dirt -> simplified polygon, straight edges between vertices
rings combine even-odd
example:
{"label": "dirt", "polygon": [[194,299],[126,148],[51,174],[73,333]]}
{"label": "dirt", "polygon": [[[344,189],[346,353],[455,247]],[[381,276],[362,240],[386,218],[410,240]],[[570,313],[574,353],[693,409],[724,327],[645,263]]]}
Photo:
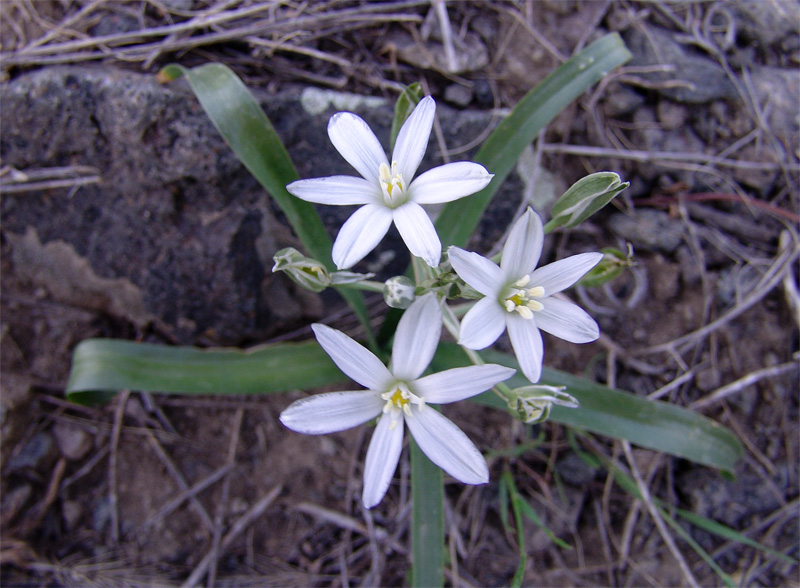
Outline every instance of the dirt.
{"label": "dirt", "polygon": [[[545,364],[687,407],[700,401],[699,411],[735,432],[746,449],[733,480],[693,463],[633,447],[632,458],[653,494],[672,509],[683,508],[722,523],[791,558],[787,560],[682,522],[682,529],[739,585],[791,585],[800,581],[798,375],[797,216],[799,202],[797,104],[800,35],[793,24],[798,4],[777,1],[766,3],[527,2],[511,5],[476,2],[447,4],[452,26],[475,54],[489,57],[479,69],[453,74],[424,67],[418,56],[442,47],[435,31],[423,39],[428,4],[402,9],[418,21],[339,30],[309,46],[354,62],[346,89],[376,96],[388,95],[374,76],[405,84],[423,77],[433,97],[467,111],[511,105],[575,49],[601,31],[619,30],[633,49],[657,37],[656,58],[643,49],[621,75],[566,110],[547,129],[541,165],[565,185],[591,170],[614,169],[633,184],[621,199],[578,230],[549,237],[544,255],[550,260],[578,252],[633,243],[636,266],[606,287],[569,293],[597,319],[604,339],[581,347],[546,337]],[[2,371],[2,577],[3,586],[117,586],[202,584],[224,586],[403,585],[409,583],[409,465],[406,451],[388,494],[377,508],[365,512],[359,498],[369,426],[319,438],[290,433],[276,419],[282,408],[308,391],[254,398],[166,396],[132,392],[119,395],[106,407],[80,407],[64,400],[71,351],[83,339],[97,336],[203,345],[238,336],[231,323],[215,325],[194,299],[176,302],[177,315],[166,321],[162,307],[149,306],[128,276],[147,276],[147,265],[128,273],[122,255],[115,262],[43,237],[40,208],[60,203],[68,188],[2,196],[0,367]],[[525,426],[501,412],[463,402],[444,410],[490,458],[491,482],[478,488],[447,481],[448,585],[472,586],[508,585],[521,558],[516,533],[502,522],[498,480],[507,471],[548,529],[572,548],[559,547],[539,525],[525,521],[526,585],[684,585],[692,582],[644,506],[620,487],[606,469],[587,464],[577,451],[598,454],[631,468],[619,441],[580,435],[556,424]],[[274,92],[288,84],[344,76],[334,61],[277,53],[272,71],[259,70],[241,43],[222,43],[174,57],[189,65],[213,58],[231,63],[248,82]],[[58,22],[79,6],[68,2],[47,7],[15,1],[1,6],[34,39],[44,22]],[[203,190],[212,195],[230,179],[246,195],[225,230],[238,235],[245,218],[265,201],[225,162]],[[283,323],[253,327],[252,338],[310,337],[308,322],[327,299],[313,298]],[[96,33],[164,17],[156,3],[129,2],[103,15]],[[720,578],[677,531],[670,531],[684,562],[699,585],[722,585]],[[652,59],[680,53],[681,73],[705,75],[702,95],[654,67]],[[736,387],[725,399],[702,406],[704,397],[753,373],[753,381]],[[679,153],[685,158],[639,161],[624,152]],[[560,143],[606,149],[603,153],[574,155],[556,147]],[[0,28],[4,52],[20,37],[7,20]],[[114,236],[83,218],[95,246]],[[180,236],[180,218],[167,211],[158,219]],[[175,19],[195,2],[165,2]],[[37,65],[5,68],[8,83]],[[95,297],[105,288],[123,294],[107,299]],[[167,137],[150,142],[169,153]],[[454,85],[470,90],[465,95],[446,91]],[[135,67],[112,61],[98,68]],[[517,456],[511,450],[523,443],[531,447]],[[15,154],[11,145],[2,155],[4,164]],[[18,224],[41,232],[10,231]],[[202,330],[187,325],[202,315]],[[715,153],[723,162],[697,159]]]}

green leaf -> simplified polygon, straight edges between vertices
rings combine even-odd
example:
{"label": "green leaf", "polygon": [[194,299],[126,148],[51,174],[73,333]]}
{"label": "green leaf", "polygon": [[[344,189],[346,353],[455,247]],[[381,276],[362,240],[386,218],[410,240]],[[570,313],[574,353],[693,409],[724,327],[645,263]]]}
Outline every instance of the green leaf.
{"label": "green leaf", "polygon": [[444,586],[444,546],[443,477],[442,470],[430,461],[411,437],[411,440],[412,527],[412,587],[429,587]]}
{"label": "green leaf", "polygon": [[[734,434],[719,424],[701,415],[677,406],[636,396],[628,392],[602,386],[590,380],[545,367],[540,384],[567,386],[567,391],[579,401],[581,406],[577,409],[553,406],[550,419],[553,421],[611,437],[625,439],[642,447],[670,454],[731,473],[742,454],[742,446]],[[435,371],[471,364],[464,353],[456,344],[441,344],[433,363]],[[485,361],[520,369],[516,360],[512,355],[490,350],[480,354]],[[490,391],[476,397],[476,401],[508,411],[507,403]],[[511,388],[527,385],[528,381],[519,373],[504,383]]]}
{"label": "green leaf", "polygon": [[[183,76],[187,79],[198,100],[214,125],[242,163],[273,198],[285,215],[287,220],[311,257],[318,259],[331,271],[336,269],[331,258],[332,243],[313,205],[295,197],[286,190],[286,185],[299,178],[289,155],[271,123],[253,96],[238,76],[224,64],[210,63],[190,69],[175,65],[166,66],[159,74],[159,79],[167,81]],[[370,345],[374,348],[375,344],[366,307],[359,291],[343,289],[336,289],[353,309],[366,331]]]}
{"label": "green leaf", "polygon": [[445,205],[436,222],[437,231],[445,248],[449,245],[465,246],[491,199],[512,169],[524,148],[533,141],[541,129],[569,104],[611,71],[628,61],[631,56],[624,43],[616,32],[599,39],[559,67],[521,100],[510,114],[493,132],[478,151],[475,161],[482,164],[495,176],[488,186],[476,194]]}
{"label": "green leaf", "polygon": [[74,350],[71,373],[66,390],[68,399],[81,404],[95,404],[108,401],[120,390],[130,390],[195,395],[244,395],[267,394],[299,389],[310,389],[348,380],[315,341],[276,344],[245,351],[234,349],[205,349],[169,346],[109,339],[89,339],[81,342]]}

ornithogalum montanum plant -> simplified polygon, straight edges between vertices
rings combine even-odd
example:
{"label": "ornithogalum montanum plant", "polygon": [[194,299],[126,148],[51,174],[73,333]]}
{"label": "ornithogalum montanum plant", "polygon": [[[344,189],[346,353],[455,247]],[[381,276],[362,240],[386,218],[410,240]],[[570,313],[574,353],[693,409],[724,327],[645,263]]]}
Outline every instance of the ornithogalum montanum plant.
{"label": "ornithogalum montanum plant", "polygon": [[[546,226],[530,208],[514,223],[499,265],[474,253],[450,246],[448,259],[442,263],[441,244],[464,246],[522,152],[559,111],[631,56],[617,34],[596,40],[532,90],[489,135],[475,155],[476,162],[448,163],[416,176],[426,149],[435,114],[435,102],[412,87],[404,90],[396,105],[392,129],[399,129],[390,160],[367,124],[353,113],[335,113],[327,126],[331,142],[362,177],[340,176],[299,180],[291,157],[258,103],[232,71],[219,63],[188,69],[170,65],[159,74],[164,81],[184,76],[228,144],[279,206],[303,247],[275,252],[275,270],[315,293],[334,287],[358,317],[369,350],[341,332],[322,325],[313,325],[316,340],[275,343],[250,350],[204,349],[108,340],[86,340],[76,348],[67,391],[71,400],[87,403],[106,401],[121,389],[183,394],[269,394],[341,384],[347,375],[366,389],[311,395],[288,406],[279,418],[290,429],[311,435],[339,431],[377,419],[364,466],[363,504],[375,507],[387,492],[399,460],[406,426],[410,432],[412,583],[421,587],[444,584],[444,513],[443,470],[465,484],[484,484],[491,476],[480,450],[434,406],[470,398],[505,411],[527,424],[547,419],[733,472],[742,447],[726,429],[688,410],[649,400],[553,369],[542,370],[542,329],[569,341],[586,342],[599,336],[594,320],[559,294],[602,260],[600,253],[584,253],[538,268],[544,235],[554,229],[567,230],[584,221],[628,185],[612,172],[598,172],[578,181],[554,204]],[[412,256],[412,273],[391,277],[345,271],[365,257],[395,223]],[[332,242],[315,207],[310,203],[360,206]],[[360,290],[383,293],[390,310],[377,334]],[[630,261],[621,254],[598,264],[588,288],[612,280]],[[517,357],[486,349],[507,329]],[[422,206],[444,202],[434,226]],[[440,342],[443,326],[460,344]],[[525,569],[524,557],[512,585],[521,585]],[[391,363],[386,367],[378,357],[391,352]],[[522,447],[503,447],[517,456]]]}
{"label": "ornithogalum montanum plant", "polygon": [[488,468],[482,454],[459,428],[428,404],[445,404],[472,397],[511,377],[516,370],[497,365],[468,366],[422,376],[432,359],[440,340],[442,325],[441,303],[433,292],[417,299],[405,312],[397,327],[390,368],[386,367],[374,354],[341,332],[321,324],[312,325],[319,343],[343,372],[368,390],[325,393],[298,400],[281,413],[280,420],[288,428],[304,434],[323,434],[349,429],[380,416],[366,456],[362,499],[365,507],[370,508],[378,504],[386,493],[400,457],[405,423],[419,446],[432,462],[461,482],[468,484],[483,484],[489,480]]}
{"label": "ornithogalum montanum plant", "polygon": [[414,177],[426,150],[435,114],[435,101],[427,96],[420,102],[399,131],[390,163],[379,141],[364,120],[352,113],[344,112],[335,115],[329,120],[328,133],[335,148],[363,177],[337,176],[300,180],[291,183],[286,187],[290,193],[305,201],[333,205],[362,205],[341,228],[333,246],[332,257],[338,269],[349,268],[374,249],[394,222],[409,251],[433,267],[439,265],[442,246],[432,222],[421,205],[450,202],[479,191],[489,183],[492,177],[483,166],[468,162],[456,162],[440,166]]}
{"label": "ornithogalum montanum plant", "polygon": [[570,286],[601,261],[603,253],[587,253],[576,255],[536,269],[542,250],[544,233],[541,218],[529,207],[513,227],[504,246],[500,266],[490,260],[477,254],[452,246],[448,251],[451,264],[460,277],[473,288],[485,296],[467,312],[461,325],[459,343],[471,349],[483,349],[494,343],[506,328],[523,374],[532,382],[537,383],[542,375],[543,345],[540,329],[570,342],[585,343],[599,338],[599,326],[586,312],[572,303],[553,296]]}

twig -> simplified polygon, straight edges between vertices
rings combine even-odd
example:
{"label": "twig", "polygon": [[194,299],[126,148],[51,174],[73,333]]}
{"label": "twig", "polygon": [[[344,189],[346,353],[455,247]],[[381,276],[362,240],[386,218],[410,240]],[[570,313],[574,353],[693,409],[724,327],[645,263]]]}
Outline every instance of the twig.
{"label": "twig", "polygon": [[[147,440],[168,471],[173,479],[184,492],[188,491],[190,487],[181,473],[166,453],[158,440],[151,430],[146,429]],[[189,497],[190,502],[194,509],[203,521],[209,531],[213,531],[214,525],[208,513],[201,503],[193,495]]]}
{"label": "twig", "polygon": [[800,366],[798,362],[795,361],[769,367],[754,371],[739,379],[716,390],[710,394],[690,404],[689,408],[695,410],[699,410],[707,407],[754,384],[762,379],[780,375],[791,370],[797,370]]}
{"label": "twig", "polygon": [[[207,587],[213,588],[216,579],[217,563],[219,555],[219,546],[221,538],[223,521],[229,498],[231,476],[227,475],[223,483],[221,495],[217,505],[217,510],[214,521],[214,528],[211,552],[212,556],[207,576]],[[235,455],[239,440],[242,420],[243,418],[244,410],[241,406],[235,413],[232,428],[231,438],[229,444],[227,458],[227,465],[231,470],[235,463]]]}
{"label": "twig", "polygon": [[167,516],[185,501],[201,492],[216,482],[232,469],[232,464],[227,464],[220,468],[173,499],[166,504],[155,514],[142,525],[139,530],[143,531],[149,528]]}
{"label": "twig", "polygon": [[794,261],[800,256],[800,247],[786,247],[761,279],[749,293],[741,300],[739,304],[717,319],[701,328],[671,341],[632,352],[637,355],[668,351],[673,351],[684,344],[699,340],[732,320],[750,308],[764,298],[777,284],[781,282]]}
{"label": "twig", "polygon": [[645,506],[653,519],[659,532],[667,547],[675,558],[683,573],[685,579],[690,586],[697,588],[700,586],[691,571],[687,563],[680,552],[655,505],[650,497],[649,490],[645,484],[639,471],[632,453],[631,444],[626,440],[622,440],[621,443],[633,476]]}
{"label": "twig", "polygon": [[264,497],[260,500],[241,516],[232,527],[230,531],[223,537],[220,543],[218,552],[211,551],[200,562],[186,581],[182,584],[182,588],[191,588],[195,586],[206,572],[211,563],[212,559],[218,554],[222,554],[243,531],[259,517],[272,504],[282,490],[282,486],[276,486]]}
{"label": "twig", "polygon": [[123,390],[119,396],[118,404],[116,408],[110,442],[109,468],[108,477],[109,489],[110,515],[112,542],[116,546],[119,542],[119,521],[117,492],[116,494],[117,453],[125,407],[130,394],[130,390]]}
{"label": "twig", "polygon": [[[798,289],[796,279],[792,265],[789,265],[782,283],[784,290],[784,297],[791,311],[796,325],[800,328],[800,292]],[[788,248],[790,245],[791,236],[788,230],[783,230],[779,237],[779,248]]]}
{"label": "twig", "polygon": [[[540,146],[543,151],[591,157],[601,157],[627,159],[643,163],[655,163],[662,164],[669,161],[688,162],[751,170],[761,170],[772,171],[781,169],[780,163],[760,162],[722,158],[713,155],[656,151],[629,150],[567,144],[557,144],[551,143]],[[800,164],[787,164],[788,169],[795,171],[800,170]]]}

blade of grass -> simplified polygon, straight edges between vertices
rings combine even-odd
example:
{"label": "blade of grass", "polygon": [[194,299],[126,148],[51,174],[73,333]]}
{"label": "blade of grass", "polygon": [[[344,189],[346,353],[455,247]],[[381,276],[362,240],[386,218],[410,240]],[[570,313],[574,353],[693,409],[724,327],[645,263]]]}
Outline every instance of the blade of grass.
{"label": "blade of grass", "polygon": [[68,399],[81,404],[94,404],[109,401],[118,391],[131,390],[194,395],[267,394],[299,389],[309,389],[346,381],[345,377],[315,341],[276,344],[247,351],[232,349],[217,349],[209,350],[190,347],[177,347],[109,339],[89,339],[81,342],[74,350],[71,373],[66,389]]}
{"label": "blade of grass", "polygon": [[562,65],[526,95],[485,141],[475,157],[475,161],[482,164],[495,176],[488,186],[476,194],[445,205],[436,222],[437,231],[444,247],[451,245],[464,246],[476,227],[484,211],[526,146],[532,142],[542,128],[546,125],[569,104],[609,72],[625,63],[632,57],[618,33],[612,33],[597,40]]}

